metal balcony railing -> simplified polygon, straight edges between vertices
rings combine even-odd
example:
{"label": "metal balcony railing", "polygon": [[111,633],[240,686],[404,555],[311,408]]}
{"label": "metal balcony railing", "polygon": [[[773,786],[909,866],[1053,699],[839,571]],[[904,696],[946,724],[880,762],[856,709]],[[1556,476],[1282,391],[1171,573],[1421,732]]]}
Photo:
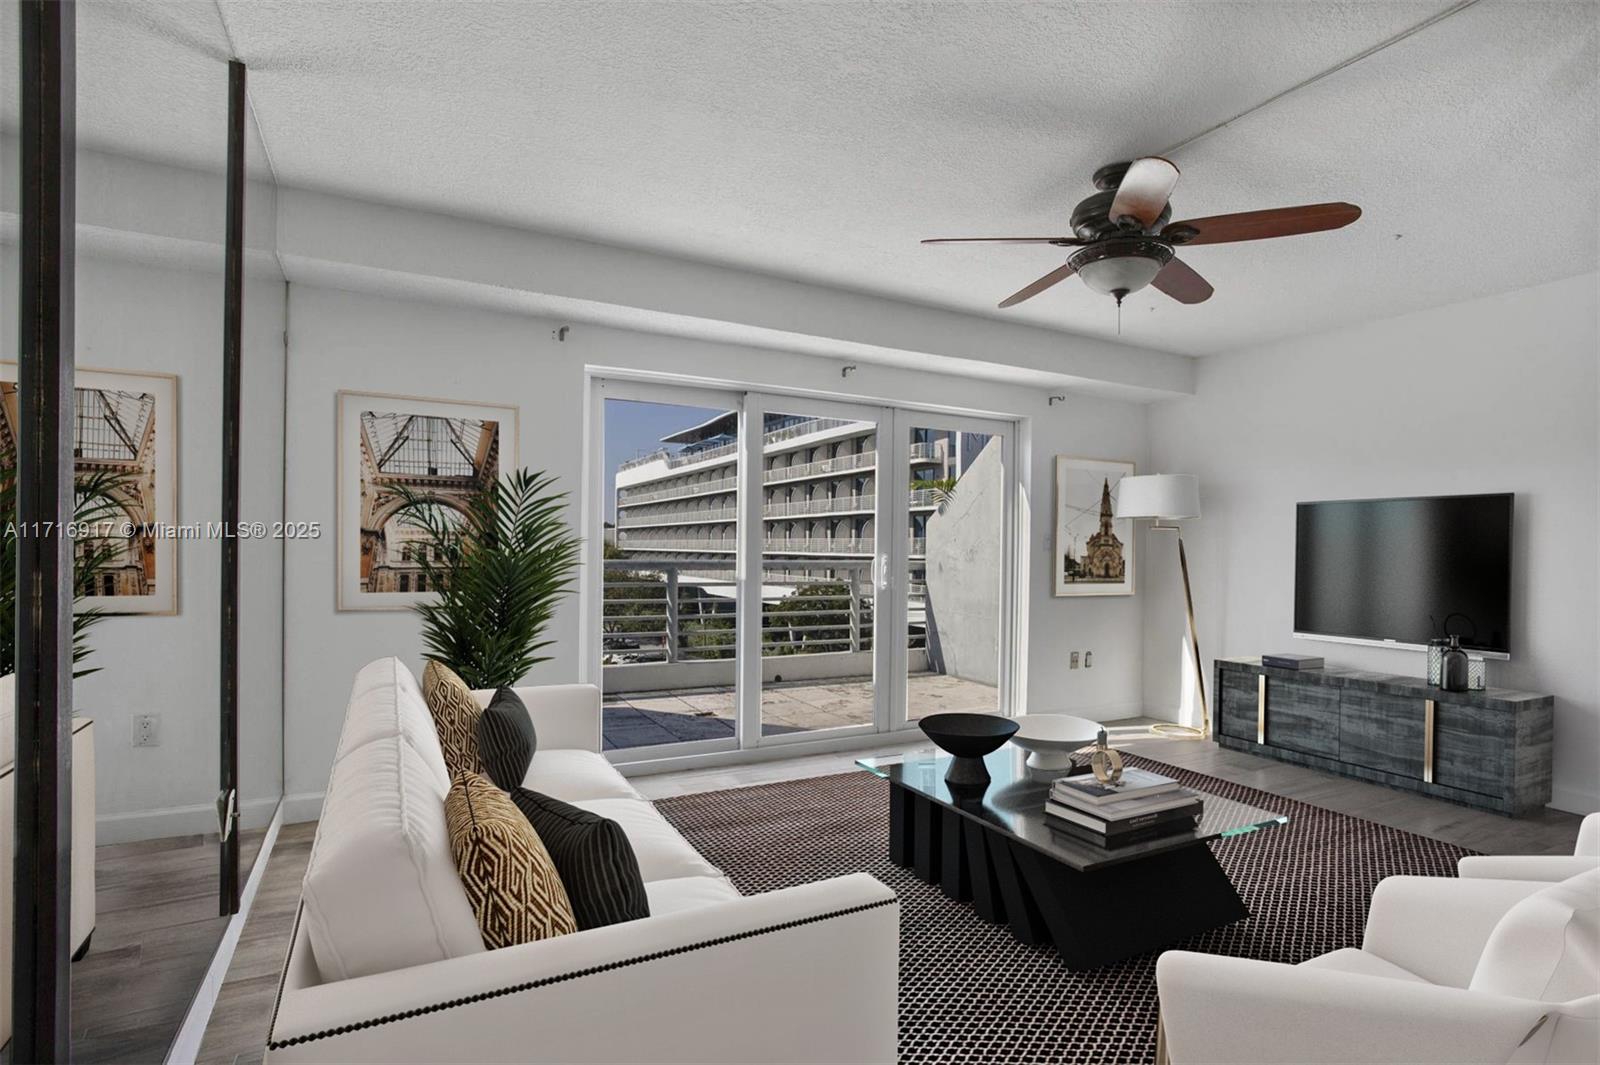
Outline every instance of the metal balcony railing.
{"label": "metal balcony railing", "polygon": [[763,517],[776,518],[823,514],[857,512],[872,512],[875,507],[875,494],[865,494],[828,498],[814,498],[809,500],[764,504]]}
{"label": "metal balcony railing", "polygon": [[[733,659],[736,646],[737,607],[733,566],[708,559],[679,561],[605,560],[602,645],[605,666]],[[764,580],[761,633],[763,656],[871,650],[873,629],[872,592],[867,563],[840,563],[812,571],[766,575]]]}
{"label": "metal balcony railing", "polygon": [[623,462],[617,466],[619,470],[630,469],[657,461],[662,461],[669,470],[693,464],[698,464],[736,454],[738,449],[737,441],[708,448],[681,450],[677,452],[670,452],[664,448]]}
{"label": "metal balcony railing", "polygon": [[910,445],[910,457],[911,461],[935,460],[942,458],[937,445],[931,442],[921,442]]}
{"label": "metal balcony railing", "polygon": [[817,476],[827,476],[838,473],[867,468],[876,468],[876,451],[874,450],[791,466],[765,470],[764,483],[777,483]]}
{"label": "metal balcony railing", "polygon": [[738,511],[736,507],[714,507],[700,509],[651,512],[624,511],[619,513],[617,524],[621,527],[648,526],[664,526],[737,521]]}
{"label": "metal balcony railing", "polygon": [[632,506],[655,501],[734,492],[737,485],[737,477],[728,477],[707,481],[688,484],[647,491],[632,489],[619,490],[618,501],[619,506]]}
{"label": "metal balcony railing", "polygon": [[[769,537],[764,540],[763,547],[766,554],[843,555],[873,555],[877,550],[875,537]],[[629,535],[617,538],[617,546],[624,551],[688,551],[720,554],[736,551],[738,542],[736,536],[694,538]],[[922,537],[908,537],[908,553],[915,558],[926,554],[926,539]]]}
{"label": "metal balcony railing", "polygon": [[764,446],[769,446],[816,432],[853,425],[859,425],[870,428],[870,423],[860,422],[847,419],[829,418],[814,418],[768,432],[763,437]]}

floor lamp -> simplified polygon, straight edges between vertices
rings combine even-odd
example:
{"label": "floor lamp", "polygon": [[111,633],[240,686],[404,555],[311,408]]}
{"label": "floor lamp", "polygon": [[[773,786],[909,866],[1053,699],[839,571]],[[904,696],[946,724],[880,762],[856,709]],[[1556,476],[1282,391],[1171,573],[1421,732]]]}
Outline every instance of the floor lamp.
{"label": "floor lamp", "polygon": [[1161,735],[1206,738],[1209,734],[1209,711],[1205,688],[1204,669],[1200,656],[1186,552],[1177,521],[1198,518],[1200,514],[1198,480],[1194,475],[1172,474],[1124,476],[1119,483],[1115,516],[1120,519],[1154,519],[1150,528],[1155,531],[1176,533],[1187,613],[1187,635],[1194,662],[1195,679],[1202,711],[1201,727],[1171,723],[1160,723],[1152,726],[1151,731]]}

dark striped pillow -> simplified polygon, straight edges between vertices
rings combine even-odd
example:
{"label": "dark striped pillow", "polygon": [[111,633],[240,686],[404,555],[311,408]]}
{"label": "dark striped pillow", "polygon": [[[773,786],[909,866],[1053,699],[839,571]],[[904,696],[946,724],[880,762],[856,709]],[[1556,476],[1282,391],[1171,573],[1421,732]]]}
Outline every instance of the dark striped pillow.
{"label": "dark striped pillow", "polygon": [[498,689],[488,706],[479,717],[477,725],[478,755],[486,774],[503,790],[509,791],[522,784],[537,746],[537,737],[529,712],[520,697],[508,686]]}
{"label": "dark striped pillow", "polygon": [[526,817],[552,857],[569,899],[580,930],[649,917],[649,904],[633,846],[618,823],[531,789],[516,787],[509,792],[513,803]]}

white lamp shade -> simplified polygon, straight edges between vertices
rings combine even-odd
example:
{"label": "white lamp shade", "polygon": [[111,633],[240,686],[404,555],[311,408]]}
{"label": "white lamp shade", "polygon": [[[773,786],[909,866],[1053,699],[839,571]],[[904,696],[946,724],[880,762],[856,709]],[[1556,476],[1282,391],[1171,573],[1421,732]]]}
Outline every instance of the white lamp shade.
{"label": "white lamp shade", "polygon": [[1173,474],[1124,476],[1118,483],[1118,497],[1115,509],[1116,518],[1147,518],[1169,520],[1193,519],[1200,516],[1198,480],[1195,475]]}

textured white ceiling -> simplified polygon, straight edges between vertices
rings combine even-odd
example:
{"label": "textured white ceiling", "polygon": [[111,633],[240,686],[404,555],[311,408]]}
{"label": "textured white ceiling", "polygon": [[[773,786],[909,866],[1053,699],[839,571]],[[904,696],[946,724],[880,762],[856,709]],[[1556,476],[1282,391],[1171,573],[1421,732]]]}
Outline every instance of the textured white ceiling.
{"label": "textured white ceiling", "polygon": [[[143,0],[131,5],[83,4],[83,135],[96,146],[206,165],[217,156],[213,100],[201,89],[232,45],[250,65],[253,102],[281,182],[654,250],[1090,334],[1115,333],[1113,303],[1069,282],[1010,312],[994,303],[1062,261],[1058,251],[1037,247],[921,248],[921,236],[1060,232],[1098,164],[1165,149],[1443,10],[1448,2],[1008,3],[311,3],[247,0],[177,4]],[[1194,248],[1182,253],[1218,290],[1209,304],[1185,308],[1148,289],[1126,303],[1123,340],[1198,355],[1591,271],[1598,261],[1597,4],[1483,1],[1179,151],[1175,218],[1343,198],[1361,205],[1365,217],[1346,230],[1258,244]]]}

